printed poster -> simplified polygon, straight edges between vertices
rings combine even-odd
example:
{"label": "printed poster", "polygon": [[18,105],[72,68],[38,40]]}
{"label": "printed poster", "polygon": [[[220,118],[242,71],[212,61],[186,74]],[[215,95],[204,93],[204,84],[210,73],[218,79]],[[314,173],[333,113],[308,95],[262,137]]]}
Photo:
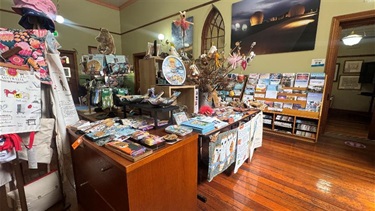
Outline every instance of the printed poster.
{"label": "printed poster", "polygon": [[0,66],[0,87],[1,91],[0,98],[0,135],[5,134],[38,131],[40,127],[41,109],[41,86],[40,75],[38,72],[34,72],[4,67]]}
{"label": "printed poster", "polygon": [[208,181],[210,182],[217,175],[221,173],[227,169],[235,160],[235,154],[237,138],[237,128],[232,130],[221,133],[218,135],[211,138],[209,145],[209,158]]}
{"label": "printed poster", "polygon": [[250,137],[250,131],[251,121],[249,121],[244,124],[243,124],[238,128],[237,139],[237,140],[236,161],[234,171],[236,174],[241,165],[245,162],[245,160],[249,158]]}

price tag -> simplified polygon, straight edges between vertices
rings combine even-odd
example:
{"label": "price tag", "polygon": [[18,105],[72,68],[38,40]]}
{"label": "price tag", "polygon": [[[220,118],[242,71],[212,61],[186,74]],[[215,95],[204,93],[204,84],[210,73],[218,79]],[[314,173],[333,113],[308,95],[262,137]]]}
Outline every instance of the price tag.
{"label": "price tag", "polygon": [[33,148],[27,149],[28,163],[29,170],[30,169],[38,169],[38,165],[36,159],[36,152],[34,148],[35,147],[31,147]]}
{"label": "price tag", "polygon": [[81,144],[83,141],[83,136],[81,136],[71,145],[74,150],[80,145],[81,145]]}

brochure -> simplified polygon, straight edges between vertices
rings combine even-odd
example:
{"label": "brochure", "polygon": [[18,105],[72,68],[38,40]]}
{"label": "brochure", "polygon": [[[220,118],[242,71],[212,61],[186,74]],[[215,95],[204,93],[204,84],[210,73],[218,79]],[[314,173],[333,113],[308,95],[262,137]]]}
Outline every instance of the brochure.
{"label": "brochure", "polygon": [[297,73],[296,75],[294,87],[298,87],[305,88],[308,86],[310,74],[308,73]]}

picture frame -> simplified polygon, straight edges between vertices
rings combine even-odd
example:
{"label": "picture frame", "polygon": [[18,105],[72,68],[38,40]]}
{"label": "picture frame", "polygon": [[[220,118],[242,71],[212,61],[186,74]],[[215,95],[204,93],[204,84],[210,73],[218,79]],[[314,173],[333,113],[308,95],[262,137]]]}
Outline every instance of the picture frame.
{"label": "picture frame", "polygon": [[339,79],[338,88],[340,90],[360,90],[361,88],[361,83],[358,82],[360,76],[358,75],[340,75]]}
{"label": "picture frame", "polygon": [[63,67],[64,72],[66,77],[69,78],[71,77],[71,71],[69,67]]}
{"label": "picture frame", "polygon": [[100,54],[96,46],[88,46],[88,53],[91,54]]}
{"label": "picture frame", "polygon": [[345,60],[344,66],[343,73],[360,73],[362,66],[362,65],[364,61],[362,60],[347,60],[346,62]]}
{"label": "picture frame", "polygon": [[162,67],[162,72],[163,76],[167,81],[170,85],[181,85],[185,82],[186,78],[186,70],[184,65],[181,59],[175,56],[168,56],[163,60]]}
{"label": "picture frame", "polygon": [[333,81],[336,82],[338,78],[338,75],[340,67],[340,63],[336,63],[335,70],[334,74]]}

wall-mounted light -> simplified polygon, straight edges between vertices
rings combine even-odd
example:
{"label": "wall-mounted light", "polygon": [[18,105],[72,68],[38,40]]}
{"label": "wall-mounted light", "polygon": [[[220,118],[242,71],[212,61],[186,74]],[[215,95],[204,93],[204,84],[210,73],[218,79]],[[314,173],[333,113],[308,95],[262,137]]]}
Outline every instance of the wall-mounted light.
{"label": "wall-mounted light", "polygon": [[158,35],[158,39],[161,43],[163,41],[165,37],[164,34],[160,34]]}
{"label": "wall-mounted light", "polygon": [[63,24],[65,20],[63,16],[59,15],[57,15],[55,20],[57,20],[55,21],[61,24]]}
{"label": "wall-mounted light", "polygon": [[355,34],[353,30],[351,33],[351,34],[346,36],[342,38],[342,42],[343,40],[344,45],[351,46],[355,45],[359,43],[363,37],[362,35]]}
{"label": "wall-mounted light", "polygon": [[[63,24],[65,20],[63,16],[59,15],[56,15],[55,21],[58,23]],[[60,0],[57,0],[57,4],[56,6],[57,10],[57,14],[59,14],[60,8]]]}

